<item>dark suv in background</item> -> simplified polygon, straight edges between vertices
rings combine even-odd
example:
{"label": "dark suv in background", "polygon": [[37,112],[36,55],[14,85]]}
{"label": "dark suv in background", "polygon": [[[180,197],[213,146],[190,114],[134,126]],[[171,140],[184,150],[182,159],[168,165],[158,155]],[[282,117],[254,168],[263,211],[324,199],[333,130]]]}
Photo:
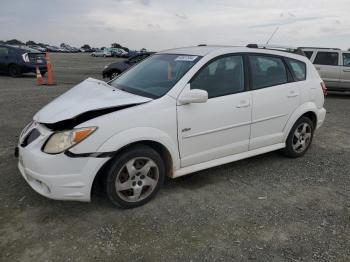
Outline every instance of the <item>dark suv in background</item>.
{"label": "dark suv in background", "polygon": [[20,77],[24,73],[36,73],[36,65],[38,65],[42,75],[43,75],[47,72],[47,68],[45,58],[45,54],[34,49],[24,46],[12,46],[8,45],[0,44],[0,73],[8,74],[14,77]]}
{"label": "dark suv in background", "polygon": [[102,73],[104,79],[109,80],[113,79],[114,78],[132,66],[138,63],[155,53],[153,52],[143,52],[135,55],[124,61],[120,62],[116,62],[109,65],[105,67]]}

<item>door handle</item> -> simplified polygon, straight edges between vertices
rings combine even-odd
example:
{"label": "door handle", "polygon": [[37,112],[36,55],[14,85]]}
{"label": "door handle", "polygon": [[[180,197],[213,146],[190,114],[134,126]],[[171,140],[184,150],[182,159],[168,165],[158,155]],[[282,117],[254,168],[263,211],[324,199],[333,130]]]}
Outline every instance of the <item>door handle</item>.
{"label": "door handle", "polygon": [[294,91],[290,91],[288,95],[287,96],[288,98],[297,97],[299,95],[298,92]]}
{"label": "door handle", "polygon": [[241,101],[240,102],[236,107],[237,108],[245,108],[250,106],[250,102],[248,101],[243,101],[245,100]]}
{"label": "door handle", "polygon": [[316,70],[321,70],[321,68],[320,67],[316,67]]}
{"label": "door handle", "polygon": [[350,72],[350,69],[344,69],[343,72]]}

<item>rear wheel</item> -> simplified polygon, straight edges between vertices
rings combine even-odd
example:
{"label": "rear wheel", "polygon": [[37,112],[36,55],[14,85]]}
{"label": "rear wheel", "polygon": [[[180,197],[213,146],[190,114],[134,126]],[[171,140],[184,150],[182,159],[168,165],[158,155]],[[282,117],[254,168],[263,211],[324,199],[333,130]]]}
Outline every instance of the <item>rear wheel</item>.
{"label": "rear wheel", "polygon": [[307,117],[301,117],[294,125],[291,130],[288,136],[286,143],[286,147],[284,150],[285,155],[296,158],[301,156],[304,155],[309,148],[311,144],[313,137],[314,131],[314,127],[312,121]]}
{"label": "rear wheel", "polygon": [[11,64],[8,69],[9,75],[13,77],[19,77],[23,74],[21,74],[21,70],[19,66],[14,64]]}
{"label": "rear wheel", "polygon": [[163,161],[159,154],[153,148],[143,145],[132,147],[131,148],[117,156],[116,155],[115,161],[110,167],[107,173],[106,184],[106,192],[111,202],[116,205],[123,208],[133,208],[144,204],[151,200],[156,194],[163,183],[165,174],[165,169]]}

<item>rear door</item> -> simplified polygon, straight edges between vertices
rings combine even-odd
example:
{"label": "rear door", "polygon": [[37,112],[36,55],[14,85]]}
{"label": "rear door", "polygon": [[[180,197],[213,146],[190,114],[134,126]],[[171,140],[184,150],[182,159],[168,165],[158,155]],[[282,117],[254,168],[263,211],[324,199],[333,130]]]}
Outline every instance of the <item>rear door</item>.
{"label": "rear door", "polygon": [[290,116],[298,107],[300,103],[300,82],[293,82],[292,77],[287,65],[282,57],[263,54],[250,54],[249,59],[251,78],[250,88],[251,88],[253,106],[252,111],[251,135],[250,140],[249,150],[253,150],[259,148],[276,144],[283,142],[284,128]]}
{"label": "rear door", "polygon": [[9,57],[8,51],[9,53],[9,51],[7,47],[1,46],[0,47],[0,72],[7,72]]}
{"label": "rear door", "polygon": [[341,67],[339,66],[340,58],[340,51],[334,50],[330,51],[318,50],[314,60],[313,63],[315,66],[321,77],[325,82],[327,87],[328,87],[338,88],[340,84],[340,79]]}
{"label": "rear door", "polygon": [[350,52],[343,52],[342,57],[342,63],[340,79],[340,87],[345,89],[349,89],[350,91]]}

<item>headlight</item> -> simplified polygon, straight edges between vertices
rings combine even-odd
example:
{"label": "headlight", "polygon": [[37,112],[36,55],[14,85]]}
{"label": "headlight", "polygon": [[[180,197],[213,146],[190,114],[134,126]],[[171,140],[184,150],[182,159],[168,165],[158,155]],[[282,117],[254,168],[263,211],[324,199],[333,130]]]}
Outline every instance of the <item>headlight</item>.
{"label": "headlight", "polygon": [[105,69],[109,66],[107,65],[103,67],[105,68],[103,69]]}
{"label": "headlight", "polygon": [[97,128],[98,127],[88,127],[86,128],[81,128],[65,131],[57,132],[50,136],[46,143],[45,143],[43,151],[46,153],[51,154],[57,154],[62,152],[74,146],[82,141],[94,132]]}

